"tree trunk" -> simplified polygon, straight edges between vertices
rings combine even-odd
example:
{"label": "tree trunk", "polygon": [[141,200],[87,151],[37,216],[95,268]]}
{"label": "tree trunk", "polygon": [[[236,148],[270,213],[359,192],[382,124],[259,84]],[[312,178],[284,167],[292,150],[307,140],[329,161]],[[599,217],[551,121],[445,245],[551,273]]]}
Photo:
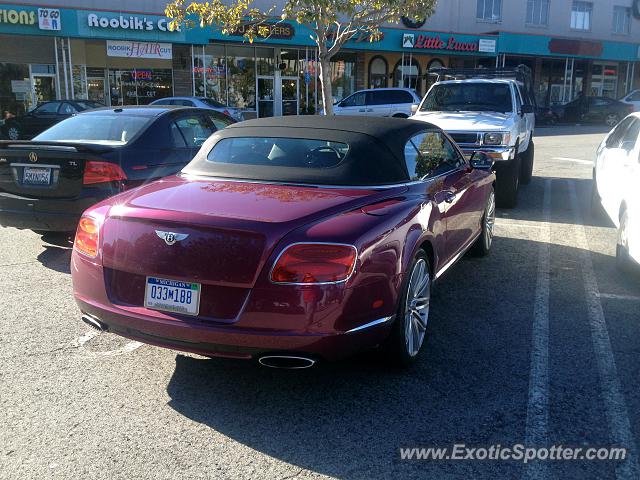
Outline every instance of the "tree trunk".
{"label": "tree trunk", "polygon": [[333,115],[333,100],[331,78],[331,68],[330,59],[322,55],[319,56],[320,72],[320,80],[324,115]]}

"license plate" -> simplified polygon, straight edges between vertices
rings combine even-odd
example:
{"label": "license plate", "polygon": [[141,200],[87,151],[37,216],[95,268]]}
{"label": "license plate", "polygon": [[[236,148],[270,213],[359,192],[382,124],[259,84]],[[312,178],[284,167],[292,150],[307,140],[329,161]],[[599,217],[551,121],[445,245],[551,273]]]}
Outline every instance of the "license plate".
{"label": "license plate", "polygon": [[146,277],[145,300],[145,307],[147,308],[175,313],[190,315],[198,315],[201,285],[197,283],[192,283],[152,277]]}
{"label": "license plate", "polygon": [[49,185],[51,176],[51,168],[33,167],[24,167],[23,180],[23,184],[32,185]]}

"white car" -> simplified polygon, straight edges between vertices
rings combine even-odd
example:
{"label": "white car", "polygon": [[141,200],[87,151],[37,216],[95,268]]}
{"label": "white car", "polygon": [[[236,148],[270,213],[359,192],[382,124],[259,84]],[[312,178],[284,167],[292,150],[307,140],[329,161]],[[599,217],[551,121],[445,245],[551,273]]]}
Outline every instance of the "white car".
{"label": "white car", "polygon": [[412,106],[419,104],[421,100],[414,90],[403,88],[377,88],[357,91],[334,105],[334,115],[358,115],[382,117],[396,117],[407,118],[412,115]]}
{"label": "white car", "polygon": [[633,106],[636,112],[640,111],[640,90],[633,90],[627,94],[627,95],[620,99],[621,102],[628,104]]}
{"label": "white car", "polygon": [[[475,151],[482,151],[495,161],[496,181],[496,198],[499,206],[511,208],[516,205],[520,183],[525,184],[530,182],[532,175],[534,156],[533,134],[535,125],[535,117],[533,100],[520,81],[503,77],[491,78],[492,74],[503,76],[509,71],[503,70],[476,69],[478,70],[464,70],[466,78],[458,80],[446,80],[435,82],[426,95],[412,118],[434,124],[447,132],[469,158]],[[456,75],[457,69],[442,69],[443,72],[451,71],[451,75]],[[473,78],[474,75],[482,75],[482,78]]]}
{"label": "white car", "polygon": [[245,119],[243,113],[240,109],[225,106],[224,104],[210,98],[204,97],[165,97],[151,102],[151,105],[173,105],[195,107],[215,110],[228,116],[237,121],[242,121]]}
{"label": "white car", "polygon": [[593,207],[595,212],[603,210],[618,229],[616,256],[618,267],[626,271],[638,266],[640,260],[640,113],[633,113],[621,121],[605,138],[598,148],[593,175]]}

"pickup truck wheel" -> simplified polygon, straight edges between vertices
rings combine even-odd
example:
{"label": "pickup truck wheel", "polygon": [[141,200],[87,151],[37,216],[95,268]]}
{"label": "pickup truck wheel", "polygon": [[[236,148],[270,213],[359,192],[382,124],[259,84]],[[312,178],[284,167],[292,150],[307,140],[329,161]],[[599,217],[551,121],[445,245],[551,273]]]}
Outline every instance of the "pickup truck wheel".
{"label": "pickup truck wheel", "polygon": [[532,138],[527,149],[522,155],[522,162],[520,176],[520,183],[523,185],[527,185],[531,182],[534,162],[535,147]]}
{"label": "pickup truck wheel", "polygon": [[481,232],[478,238],[472,248],[472,253],[477,256],[487,256],[491,250],[494,234],[496,206],[494,189],[492,188],[490,192],[482,219]]}
{"label": "pickup truck wheel", "polygon": [[628,213],[626,209],[621,216],[618,230],[616,250],[616,265],[619,270],[629,274],[634,271],[636,266],[630,255],[628,240]]}
{"label": "pickup truck wheel", "polygon": [[420,249],[416,254],[405,278],[399,301],[396,317],[390,335],[382,346],[382,350],[390,362],[401,367],[409,367],[416,359],[424,343],[429,316],[431,292],[431,272],[428,258],[424,250]]}
{"label": "pickup truck wheel", "polygon": [[521,158],[518,152],[513,160],[504,163],[506,164],[497,171],[496,190],[496,199],[498,207],[509,208],[513,208],[517,205],[521,166]]}

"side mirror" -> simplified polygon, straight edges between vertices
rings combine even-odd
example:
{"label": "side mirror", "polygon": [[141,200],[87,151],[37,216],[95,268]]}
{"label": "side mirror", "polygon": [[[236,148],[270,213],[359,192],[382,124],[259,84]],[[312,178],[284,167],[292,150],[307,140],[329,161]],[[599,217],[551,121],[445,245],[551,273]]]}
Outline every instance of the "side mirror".
{"label": "side mirror", "polygon": [[418,110],[419,106],[418,104],[412,104],[411,107],[411,112],[412,114],[416,114]]}
{"label": "side mirror", "polygon": [[472,154],[470,161],[470,165],[475,169],[491,171],[492,170],[495,162],[490,156],[485,153],[481,151],[477,151]]}
{"label": "side mirror", "polygon": [[535,111],[535,109],[533,105],[529,104],[523,104],[521,108],[521,114],[527,114],[534,113]]}

